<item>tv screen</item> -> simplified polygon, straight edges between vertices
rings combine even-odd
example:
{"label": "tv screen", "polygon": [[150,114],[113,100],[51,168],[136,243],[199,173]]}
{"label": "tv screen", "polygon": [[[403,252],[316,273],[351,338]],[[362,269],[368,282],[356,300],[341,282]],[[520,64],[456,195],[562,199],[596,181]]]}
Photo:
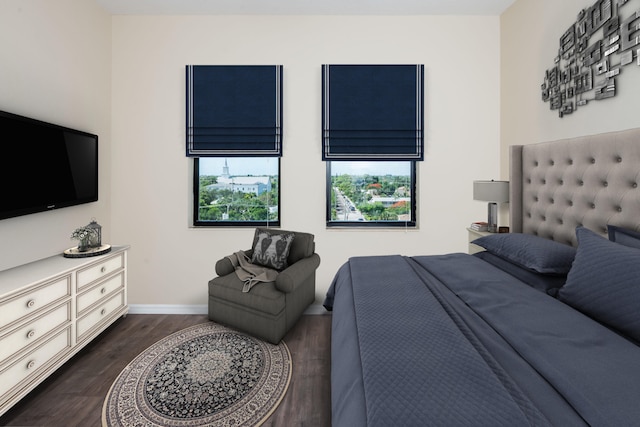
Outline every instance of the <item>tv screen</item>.
{"label": "tv screen", "polygon": [[93,134],[5,112],[0,111],[0,219],[8,218],[97,201],[98,197],[98,136]]}

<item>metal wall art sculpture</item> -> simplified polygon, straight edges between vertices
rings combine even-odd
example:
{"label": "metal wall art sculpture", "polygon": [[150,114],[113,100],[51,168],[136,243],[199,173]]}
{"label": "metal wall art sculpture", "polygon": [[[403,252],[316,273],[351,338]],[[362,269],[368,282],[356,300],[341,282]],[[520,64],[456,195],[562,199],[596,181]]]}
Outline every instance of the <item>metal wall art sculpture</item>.
{"label": "metal wall art sculpture", "polygon": [[632,10],[633,0],[599,0],[590,7],[580,11],[576,22],[561,36],[559,49],[554,66],[546,71],[542,88],[542,101],[550,103],[551,110],[558,110],[560,117],[572,113],[580,107],[587,105],[589,101],[608,99],[616,95],[616,78],[625,66],[635,63],[640,66],[640,10]]}

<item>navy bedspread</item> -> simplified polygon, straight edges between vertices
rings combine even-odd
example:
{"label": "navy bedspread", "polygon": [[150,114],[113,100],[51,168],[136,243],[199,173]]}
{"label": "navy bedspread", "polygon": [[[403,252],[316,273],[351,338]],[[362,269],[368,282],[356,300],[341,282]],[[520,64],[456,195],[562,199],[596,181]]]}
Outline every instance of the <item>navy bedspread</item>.
{"label": "navy bedspread", "polygon": [[390,256],[352,258],[340,268],[327,294],[325,306],[333,310],[332,342],[332,426],[534,426],[557,425],[631,426],[640,424],[640,348],[634,344],[559,301],[518,281],[514,277],[475,257],[464,254],[416,257]]}

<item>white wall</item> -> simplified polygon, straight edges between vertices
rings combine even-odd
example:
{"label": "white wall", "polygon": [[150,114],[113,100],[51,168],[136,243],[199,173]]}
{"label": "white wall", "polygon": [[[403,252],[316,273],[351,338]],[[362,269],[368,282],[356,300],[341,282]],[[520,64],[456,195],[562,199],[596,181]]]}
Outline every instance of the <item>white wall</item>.
{"label": "white wall", "polygon": [[[182,17],[109,16],[92,2],[81,0],[2,0],[0,10],[0,109],[96,133],[100,136],[100,202],[0,221],[0,270],[58,253],[74,244],[69,238],[70,231],[94,217],[104,226],[105,242],[133,244],[130,256],[130,302],[134,304],[158,304],[205,305],[207,280],[212,277],[214,260],[250,243],[252,229],[189,229],[190,162],[184,155],[184,65],[189,64],[283,64],[285,68],[285,145],[282,163],[282,228],[314,232],[322,262],[318,275],[317,300],[321,299],[335,271],[349,256],[386,253],[425,254],[466,250],[466,224],[485,216],[485,204],[472,201],[471,180],[508,176],[507,152],[509,145],[637,127],[639,67],[628,66],[618,80],[618,96],[596,103],[560,120],[539,97],[544,71],[552,65],[560,35],[574,22],[580,9],[593,5],[593,0],[519,0],[500,17],[457,17],[427,16],[405,17],[214,16]],[[425,88],[426,160],[419,165],[419,230],[327,230],[324,225],[324,165],[320,159],[320,66],[324,63],[425,63]],[[638,10],[638,0],[631,0],[626,7]]]}
{"label": "white wall", "polygon": [[[281,228],[313,232],[322,262],[317,275],[317,301],[321,301],[337,268],[351,256],[374,254],[427,254],[467,250],[465,227],[472,221],[486,217],[486,204],[472,201],[472,180],[496,178],[499,167],[500,45],[499,17],[454,17],[434,16],[398,17],[278,16],[113,16],[112,138],[113,142],[112,209],[113,242],[132,244],[129,261],[130,304],[206,305],[208,280],[215,276],[214,261],[237,250],[249,248],[254,229],[238,228],[190,229],[191,160],[185,158],[185,64],[284,64],[284,154],[281,163]],[[321,65],[325,63],[425,63],[425,90],[426,160],[419,165],[419,230],[338,230],[325,228],[325,166],[321,159]]]}
{"label": "white wall", "polygon": [[[82,0],[1,0],[0,8],[0,110],[22,115],[89,132],[99,134],[99,202],[0,221],[0,270],[56,254],[78,243],[69,239],[71,232],[77,227],[88,224],[94,216],[103,226],[106,240],[110,238],[110,115],[111,75],[111,17],[93,2]],[[25,147],[24,157],[15,160],[17,175],[37,172],[29,169],[29,148]],[[14,143],[4,133],[0,144]]]}
{"label": "white wall", "polygon": [[[640,126],[638,87],[640,83],[640,67],[628,64],[617,78],[617,93],[615,97],[600,101],[593,101],[569,115],[559,118],[557,111],[550,111],[548,102],[542,102],[540,87],[547,69],[553,67],[558,51],[560,38],[569,27],[574,24],[580,11],[595,4],[595,0],[517,0],[501,17],[501,91],[502,95],[501,116],[501,167],[503,176],[508,176],[508,145],[525,144],[626,129]],[[624,6],[623,17],[628,17],[640,8],[640,0],[631,0]]]}

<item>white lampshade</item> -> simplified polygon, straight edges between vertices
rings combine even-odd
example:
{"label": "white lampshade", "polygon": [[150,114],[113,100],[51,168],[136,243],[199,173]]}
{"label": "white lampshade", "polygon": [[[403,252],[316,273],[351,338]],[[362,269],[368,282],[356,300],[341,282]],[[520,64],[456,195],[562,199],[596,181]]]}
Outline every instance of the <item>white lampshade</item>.
{"label": "white lampshade", "polygon": [[509,181],[480,180],[476,181],[473,181],[473,196],[474,200],[491,202],[504,203],[509,201]]}

